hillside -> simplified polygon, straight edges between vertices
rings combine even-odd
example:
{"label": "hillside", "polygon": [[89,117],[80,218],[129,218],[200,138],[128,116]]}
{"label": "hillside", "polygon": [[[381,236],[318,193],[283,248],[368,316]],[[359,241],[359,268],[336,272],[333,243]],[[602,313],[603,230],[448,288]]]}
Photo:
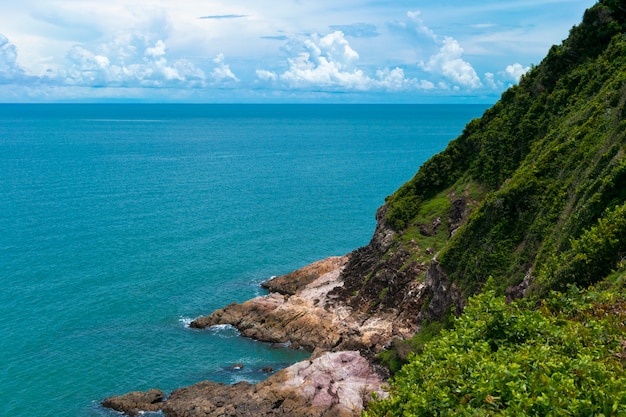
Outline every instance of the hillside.
{"label": "hillside", "polygon": [[354,252],[345,270],[346,284],[340,292],[354,306],[365,306],[373,312],[395,307],[410,312],[422,330],[411,340],[394,342],[392,348],[378,356],[394,371],[407,362],[392,383],[391,399],[372,407],[367,416],[418,415],[599,415],[626,415],[625,373],[626,325],[626,152],[626,3],[615,0],[602,0],[586,11],[581,24],[573,28],[564,43],[552,47],[545,59],[502,95],[501,99],[480,118],[470,122],[460,136],[422,166],[413,179],[388,198],[378,214],[379,224],[371,244]]}
{"label": "hillside", "polygon": [[[626,38],[623,34],[626,20],[626,8],[618,1],[601,1],[585,13],[583,21],[561,45],[552,47],[547,57],[527,74],[479,119],[471,121],[460,136],[422,166],[414,178],[389,197],[379,212],[377,230],[370,244],[354,252],[345,273],[346,285],[343,295],[352,298],[355,305],[367,304],[373,309],[397,305],[404,288],[416,279],[429,282],[430,301],[419,308],[422,318],[441,318],[449,305],[454,304],[460,313],[467,297],[480,291],[488,277],[494,277],[497,293],[516,298],[526,295],[540,296],[552,289],[563,289],[569,284],[587,285],[600,281],[614,269],[626,253],[623,216],[626,199],[626,110]],[[444,285],[443,293],[432,285]]]}

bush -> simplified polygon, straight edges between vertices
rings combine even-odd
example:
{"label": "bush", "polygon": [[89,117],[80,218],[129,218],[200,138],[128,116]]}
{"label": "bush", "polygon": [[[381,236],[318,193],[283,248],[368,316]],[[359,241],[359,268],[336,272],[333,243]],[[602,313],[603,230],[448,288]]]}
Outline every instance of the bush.
{"label": "bush", "polygon": [[379,402],[372,402],[364,417],[419,416],[441,416],[450,415],[471,416],[626,415],[626,378],[622,362],[615,355],[622,347],[620,338],[615,336],[613,329],[600,319],[588,316],[584,323],[553,314],[545,306],[543,312],[523,308],[517,304],[506,304],[504,297],[496,297],[494,291],[488,291],[471,299],[463,315],[456,321],[454,329],[442,331],[438,337],[426,345],[422,354],[415,354],[391,382],[390,397]]}
{"label": "bush", "polygon": [[598,281],[608,275],[612,270],[616,268],[626,255],[626,203],[612,208],[607,208],[603,217],[598,220],[597,224],[584,232],[579,239],[572,240],[570,250],[554,257],[542,272],[541,278],[544,283],[553,282],[550,286],[563,288],[568,284],[574,284],[586,286]]}

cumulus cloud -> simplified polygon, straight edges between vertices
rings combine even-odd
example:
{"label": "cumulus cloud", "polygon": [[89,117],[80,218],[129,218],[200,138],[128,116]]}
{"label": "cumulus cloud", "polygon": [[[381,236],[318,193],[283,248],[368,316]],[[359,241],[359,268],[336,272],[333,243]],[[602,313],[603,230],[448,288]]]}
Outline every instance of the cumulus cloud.
{"label": "cumulus cloud", "polygon": [[279,78],[294,87],[314,85],[326,87],[335,86],[352,89],[365,89],[366,77],[362,71],[354,67],[354,63],[359,57],[358,53],[350,47],[342,32],[337,31],[320,38],[316,34],[304,42],[305,51],[300,53],[297,57],[288,59],[289,68]]}
{"label": "cumulus cloud", "polygon": [[516,64],[508,65],[502,73],[502,75],[511,81],[518,82],[522,76],[530,70],[530,67],[524,67],[518,63],[514,63]]}
{"label": "cumulus cloud", "polygon": [[373,82],[374,86],[390,91],[403,91],[415,89],[426,90],[431,90],[435,88],[435,86],[432,82],[425,80],[410,79],[406,77],[404,71],[400,68],[395,68],[392,70],[386,68],[383,70],[378,70],[376,74],[376,78]]}
{"label": "cumulus cloud", "polygon": [[418,10],[414,11],[410,11],[406,13],[412,23],[417,33],[424,35],[436,42],[438,41],[437,35],[427,26],[425,24],[421,16],[421,11]]}
{"label": "cumulus cloud", "polygon": [[165,42],[160,39],[155,42],[150,42],[145,38],[134,37],[126,35],[117,38],[107,44],[100,46],[97,53],[79,45],[72,47],[66,56],[71,66],[63,73],[57,74],[57,80],[62,84],[82,86],[113,87],[171,87],[175,86],[194,87],[199,87],[203,85],[206,78],[204,72],[189,61],[181,59],[169,62],[167,58],[167,50]]}
{"label": "cumulus cloud", "polygon": [[[463,59],[463,55],[464,51],[458,41],[452,37],[446,35],[442,38],[426,25],[422,17],[421,11],[417,10],[407,12],[408,22],[404,27],[413,31],[422,37],[426,37],[430,41],[438,48],[437,52],[431,55],[427,61],[422,60],[417,64],[421,69],[435,76],[442,76],[449,82],[453,83],[452,89],[460,87],[472,89],[480,88],[483,86],[481,81],[473,67],[469,62]],[[446,89],[450,88],[447,82],[439,81],[440,88]]]}
{"label": "cumulus cloud", "polygon": [[482,87],[482,83],[471,64],[462,59],[463,49],[455,39],[446,36],[443,40],[442,44],[438,52],[430,57],[428,62],[420,62],[420,66],[426,71],[441,74],[448,79],[461,86],[474,89]]}
{"label": "cumulus cloud", "polygon": [[26,75],[23,69],[17,64],[17,48],[4,35],[0,34],[0,84],[5,84],[14,82],[18,80],[24,79]]}
{"label": "cumulus cloud", "polygon": [[256,74],[258,78],[264,81],[276,81],[278,77],[276,73],[271,71],[265,70],[256,70]]}
{"label": "cumulus cloud", "polygon": [[154,47],[150,47],[146,49],[144,55],[148,57],[156,58],[164,56],[166,53],[165,48],[165,44],[162,40],[158,40],[155,45]]}
{"label": "cumulus cloud", "polygon": [[495,79],[495,75],[490,72],[488,72],[484,74],[484,79],[486,84],[488,88],[495,89],[493,90],[498,89],[502,87],[502,82]]}
{"label": "cumulus cloud", "polygon": [[220,53],[216,57],[213,61],[217,66],[213,70],[211,73],[214,81],[218,83],[233,82],[239,82],[239,80],[231,70],[229,65],[225,64],[224,59],[224,55]]}
{"label": "cumulus cloud", "polygon": [[401,91],[413,89],[430,89],[435,87],[430,83],[407,78],[402,68],[386,68],[377,70],[374,76],[368,75],[358,67],[359,54],[352,48],[341,31],[336,31],[322,37],[316,34],[312,35],[302,43],[303,51],[296,56],[288,59],[287,64],[288,68],[282,74],[262,69],[256,71],[257,78],[262,81],[283,83],[292,88],[311,89],[366,91],[378,90],[389,91]]}

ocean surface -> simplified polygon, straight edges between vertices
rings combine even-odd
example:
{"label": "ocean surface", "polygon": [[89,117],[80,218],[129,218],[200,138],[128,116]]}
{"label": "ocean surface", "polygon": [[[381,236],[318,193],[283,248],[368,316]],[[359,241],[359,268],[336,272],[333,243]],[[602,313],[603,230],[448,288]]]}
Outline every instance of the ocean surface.
{"label": "ocean surface", "polygon": [[[200,331],[187,328],[190,319],[265,293],[258,285],[272,276],[283,274],[330,255],[342,255],[368,243],[375,226],[374,214],[385,198],[413,176],[421,164],[461,133],[465,123],[482,114],[487,105],[85,105],[61,104],[57,105],[0,105],[0,416],[79,416],[98,417],[114,415],[98,405],[107,396],[156,387],[166,391],[207,379],[229,383],[242,380],[259,381],[268,376],[260,370],[267,366],[279,369],[304,358],[309,354],[240,338],[234,329],[223,326]],[[241,370],[230,369],[237,362],[245,365]]]}

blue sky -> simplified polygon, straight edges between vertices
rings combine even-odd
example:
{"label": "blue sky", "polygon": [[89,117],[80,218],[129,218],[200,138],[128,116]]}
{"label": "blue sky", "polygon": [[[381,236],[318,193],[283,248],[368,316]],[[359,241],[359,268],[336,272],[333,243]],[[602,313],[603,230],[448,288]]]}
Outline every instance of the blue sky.
{"label": "blue sky", "polygon": [[585,9],[596,3],[591,0],[465,0],[441,1],[319,0],[244,1],[223,0],[0,0],[0,102],[111,101],[181,102],[408,102],[412,103],[493,102],[533,64],[538,64],[552,45],[566,38],[571,27],[580,22]]}

